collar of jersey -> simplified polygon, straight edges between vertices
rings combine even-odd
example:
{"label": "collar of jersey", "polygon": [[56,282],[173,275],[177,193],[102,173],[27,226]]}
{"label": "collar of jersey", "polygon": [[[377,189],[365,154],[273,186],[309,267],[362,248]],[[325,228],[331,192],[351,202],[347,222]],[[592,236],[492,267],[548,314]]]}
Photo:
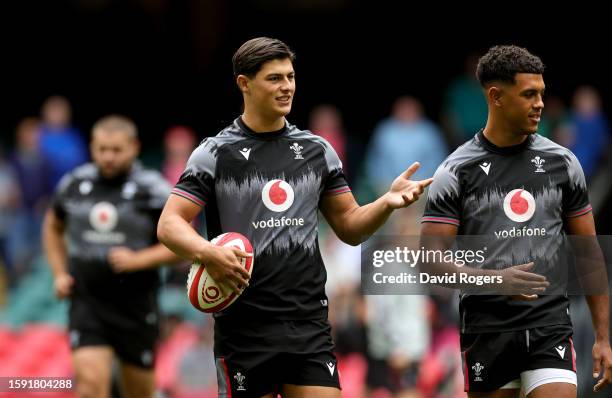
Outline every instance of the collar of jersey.
{"label": "collar of jersey", "polygon": [[476,134],[475,138],[488,151],[504,155],[510,155],[515,154],[524,150],[529,146],[533,138],[530,134],[522,143],[516,145],[504,147],[499,147],[494,144],[485,137],[483,133],[484,129],[482,129]]}
{"label": "collar of jersey", "polygon": [[278,138],[286,134],[287,130],[287,122],[285,122],[285,126],[277,131],[267,132],[256,132],[249,128],[243,121],[241,117],[236,118],[236,122],[242,132],[246,135],[255,139],[270,140]]}

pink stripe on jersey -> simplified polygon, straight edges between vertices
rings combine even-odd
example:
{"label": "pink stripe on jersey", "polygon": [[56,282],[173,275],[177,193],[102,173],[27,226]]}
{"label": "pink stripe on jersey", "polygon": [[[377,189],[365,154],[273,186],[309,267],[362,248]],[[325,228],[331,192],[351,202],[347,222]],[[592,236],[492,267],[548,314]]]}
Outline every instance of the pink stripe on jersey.
{"label": "pink stripe on jersey", "polygon": [[352,192],[351,191],[350,187],[346,186],[338,188],[328,190],[323,193],[326,194],[334,195],[348,192]]}
{"label": "pink stripe on jersey", "polygon": [[206,203],[205,202],[194,195],[187,192],[178,188],[173,188],[171,192],[171,193],[185,198],[203,207]]}
{"label": "pink stripe on jersey", "polygon": [[460,224],[459,220],[453,218],[441,217],[426,216],[421,218],[421,223],[428,222],[441,223],[445,223],[454,225],[459,226]]}
{"label": "pink stripe on jersey", "polygon": [[566,217],[571,217],[569,218],[580,216],[586,214],[591,211],[592,211],[592,206],[589,204],[583,208],[573,212],[566,214]]}

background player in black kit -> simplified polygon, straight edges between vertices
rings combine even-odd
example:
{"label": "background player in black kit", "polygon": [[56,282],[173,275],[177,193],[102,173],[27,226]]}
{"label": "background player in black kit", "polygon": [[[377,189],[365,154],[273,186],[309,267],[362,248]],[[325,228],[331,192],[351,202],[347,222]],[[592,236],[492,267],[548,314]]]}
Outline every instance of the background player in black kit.
{"label": "background player in black kit", "polygon": [[[481,235],[497,237],[496,252],[490,255],[491,266],[499,267],[505,264],[535,262],[537,266],[563,272],[561,261],[546,260],[546,254],[555,253],[554,239],[540,239],[536,244],[533,237],[555,237],[564,234],[595,236],[595,229],[584,176],[579,162],[570,151],[536,134],[544,103],[543,64],[539,58],[517,46],[496,46],[480,59],[477,74],[487,99],[489,111],[486,126],[445,160],[437,171],[429,191],[421,234],[434,236]],[[461,297],[461,346],[464,365],[465,388],[470,397],[517,397],[521,387],[528,398],[552,397],[563,398],[576,396],[576,370],[568,297],[564,295],[525,296],[521,297],[473,295],[463,293]],[[600,378],[594,388],[597,392],[612,380],[612,354],[609,341],[609,295],[586,295],[595,330],[596,342],[593,348],[594,374]]]}
{"label": "background player in black kit", "polygon": [[[419,165],[415,163],[394,181],[388,193],[369,205],[360,207],[355,201],[342,172],[342,166],[333,148],[323,139],[288,123],[284,117],[290,112],[295,89],[294,55],[282,41],[268,38],[257,38],[244,43],[235,54],[233,60],[236,81],[244,100],[244,113],[216,136],[205,140],[192,154],[186,169],[164,209],[158,227],[159,239],[179,255],[206,264],[212,277],[235,291],[250,285],[233,305],[215,316],[215,349],[220,397],[240,396],[269,397],[276,391],[287,397],[340,397],[339,380],[327,316],[327,299],[324,288],[326,276],[317,241],[318,212],[319,208],[342,241],[355,245],[377,230],[395,209],[407,206],[416,200],[431,180],[413,181],[408,179]],[[204,208],[209,239],[223,232],[240,232],[252,241],[256,258],[252,278],[239,266],[238,258],[247,255],[241,251],[212,246],[188,224]]]}
{"label": "background player in black kit", "polygon": [[170,190],[162,176],[155,171],[144,169],[136,160],[139,149],[136,127],[133,122],[123,116],[108,116],[98,121],[92,128],[91,151],[93,162],[77,168],[64,177],[58,187],[44,222],[43,237],[47,257],[53,272],[55,293],[59,298],[70,298],[69,327],[78,396],[106,398],[110,395],[111,374],[113,354],[117,354],[121,361],[121,373],[125,397],[152,397],[154,392],[153,351],[158,334],[158,313],[157,306],[158,272],[154,268],[177,257],[158,242],[156,236],[156,223]]}

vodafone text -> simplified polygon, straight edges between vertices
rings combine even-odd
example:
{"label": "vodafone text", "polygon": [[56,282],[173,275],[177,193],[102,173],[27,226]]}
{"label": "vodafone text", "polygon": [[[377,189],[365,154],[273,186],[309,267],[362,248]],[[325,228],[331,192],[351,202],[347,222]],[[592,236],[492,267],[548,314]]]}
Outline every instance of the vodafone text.
{"label": "vodafone text", "polygon": [[253,227],[256,229],[260,229],[280,227],[289,226],[304,226],[304,218],[289,218],[285,217],[277,218],[271,217],[267,220],[263,220],[257,221],[252,222]]}

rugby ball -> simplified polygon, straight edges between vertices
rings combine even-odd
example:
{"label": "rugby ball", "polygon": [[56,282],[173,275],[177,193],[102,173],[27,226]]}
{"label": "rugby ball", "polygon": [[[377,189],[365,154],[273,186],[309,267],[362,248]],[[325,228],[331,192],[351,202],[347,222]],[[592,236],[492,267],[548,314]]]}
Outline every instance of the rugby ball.
{"label": "rugby ball", "polygon": [[[197,309],[203,312],[210,313],[218,312],[226,308],[234,302],[241,294],[232,291],[228,296],[223,291],[208,273],[205,264],[195,263],[191,266],[187,281],[187,293],[190,303]],[[211,240],[211,243],[218,246],[231,247],[237,248],[249,254],[253,254],[253,249],[249,240],[241,234],[232,232],[222,234]],[[254,257],[240,259],[244,268],[251,274],[254,263]]]}

